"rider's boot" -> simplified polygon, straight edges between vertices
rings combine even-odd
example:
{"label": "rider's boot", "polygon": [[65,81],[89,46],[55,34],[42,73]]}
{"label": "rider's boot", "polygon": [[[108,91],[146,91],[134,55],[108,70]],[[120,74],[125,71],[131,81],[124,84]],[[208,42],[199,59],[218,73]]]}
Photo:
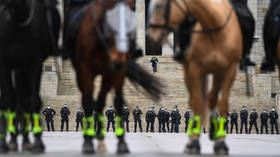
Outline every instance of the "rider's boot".
{"label": "rider's boot", "polygon": [[45,151],[45,147],[43,142],[41,138],[43,129],[42,128],[42,124],[41,120],[40,113],[33,113],[33,122],[34,126],[32,131],[35,138],[35,141],[32,147],[32,152],[35,153],[43,153]]}
{"label": "rider's boot", "polygon": [[189,142],[186,146],[184,152],[188,154],[200,154],[200,150],[199,137],[201,133],[201,117],[197,115],[195,116],[189,120],[188,127],[189,125],[187,133],[190,138]]}
{"label": "rider's boot", "polygon": [[18,124],[16,112],[10,112],[9,114],[8,131],[10,132],[11,138],[11,139],[8,145],[9,146],[9,150],[14,152],[18,152],[18,145],[17,141],[18,129]]}
{"label": "rider's boot", "polygon": [[116,116],[116,128],[115,133],[118,138],[117,153],[120,154],[124,154],[129,153],[129,150],[127,145],[124,139],[125,131],[123,127],[121,125],[122,118],[120,116]]}
{"label": "rider's boot", "polygon": [[83,126],[82,131],[84,138],[84,142],[82,148],[82,153],[87,154],[93,154],[94,152],[93,138],[96,134],[96,133],[93,126],[94,126],[93,121],[94,123],[94,119],[93,116],[89,116],[91,117],[84,117],[83,120]]}
{"label": "rider's boot", "polygon": [[9,112],[8,111],[0,110],[0,154],[5,153],[7,153],[9,150],[8,146],[6,142],[6,137],[7,133],[8,125]]}
{"label": "rider's boot", "polygon": [[29,139],[29,133],[31,129],[31,114],[29,113],[24,113],[23,126],[22,130],[23,138],[22,149],[23,153],[25,151],[31,151],[32,149],[32,145]]}

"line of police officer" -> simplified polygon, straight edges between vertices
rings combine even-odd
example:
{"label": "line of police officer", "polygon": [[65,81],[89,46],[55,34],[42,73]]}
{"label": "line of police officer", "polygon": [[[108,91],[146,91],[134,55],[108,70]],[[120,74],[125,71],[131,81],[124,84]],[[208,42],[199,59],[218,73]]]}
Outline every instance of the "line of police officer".
{"label": "line of police officer", "polygon": [[[273,134],[275,129],[277,134],[279,133],[277,124],[278,116],[277,112],[276,112],[274,106],[269,114],[264,108],[262,113],[258,116],[258,114],[254,108],[253,107],[252,111],[249,116],[246,106],[243,106],[242,110],[240,112],[240,116],[241,124],[240,131],[239,133],[242,134],[243,128],[244,125],[245,133],[250,135],[252,127],[254,126],[257,134],[259,133],[259,131],[257,124],[257,120],[259,116],[260,117],[261,127],[260,127],[261,132],[260,133],[263,134],[263,129],[265,129],[267,135],[268,133],[268,119],[270,119],[271,129],[271,134]],[[229,115],[231,127],[230,128],[230,132],[231,134],[235,126],[236,132],[238,134],[238,114],[234,108],[233,111],[230,115],[229,113]],[[248,125],[248,118],[250,119],[249,124],[249,132],[248,130],[247,123]]]}

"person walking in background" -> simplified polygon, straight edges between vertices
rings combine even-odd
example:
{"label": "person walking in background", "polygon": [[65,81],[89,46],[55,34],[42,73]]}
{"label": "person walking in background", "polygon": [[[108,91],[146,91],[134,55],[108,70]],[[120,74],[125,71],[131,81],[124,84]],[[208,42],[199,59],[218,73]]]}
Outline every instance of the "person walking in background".
{"label": "person walking in background", "polygon": [[156,57],[152,57],[151,61],[150,59],[151,66],[152,64],[153,71],[154,73],[157,72],[157,68],[158,60]]}

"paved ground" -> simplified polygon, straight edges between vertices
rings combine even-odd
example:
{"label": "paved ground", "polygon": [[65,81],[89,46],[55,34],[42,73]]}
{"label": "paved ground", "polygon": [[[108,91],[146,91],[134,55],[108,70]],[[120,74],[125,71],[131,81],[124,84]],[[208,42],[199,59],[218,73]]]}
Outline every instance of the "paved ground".
{"label": "paved ground", "polygon": [[[167,157],[171,156],[178,157],[184,157],[188,155],[182,153],[188,138],[184,133],[176,134],[165,134],[155,133],[151,134],[143,133],[130,133],[126,135],[126,139],[128,143],[131,153],[124,156],[131,157],[159,157]],[[252,157],[261,156],[280,156],[280,135],[228,135],[226,140],[230,148],[230,156],[234,156],[238,157],[243,156],[254,156]],[[41,155],[32,155],[32,157],[40,156],[41,157],[57,157],[55,156],[63,157],[65,156],[70,157],[74,157],[85,156],[80,153],[81,151],[82,138],[81,133],[71,132],[65,133],[57,132],[52,133],[44,133],[44,140],[47,147],[45,154]],[[116,150],[117,140],[113,133],[107,133],[105,142],[107,146],[108,153],[103,154],[99,153],[92,156],[119,156],[115,154]],[[208,138],[208,134],[204,134],[201,138],[202,156],[213,156],[213,149],[212,151],[213,144]],[[5,155],[0,155],[1,156],[30,156],[30,154],[25,154],[12,153]]]}

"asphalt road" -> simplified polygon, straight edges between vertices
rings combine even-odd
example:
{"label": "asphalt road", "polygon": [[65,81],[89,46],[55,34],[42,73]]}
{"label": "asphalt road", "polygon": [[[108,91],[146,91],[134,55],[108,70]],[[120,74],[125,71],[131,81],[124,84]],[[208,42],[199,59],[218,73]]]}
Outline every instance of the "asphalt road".
{"label": "asphalt road", "polygon": [[[168,134],[158,133],[149,134],[145,133],[132,133],[126,134],[126,138],[131,153],[126,155],[117,155],[116,153],[117,140],[113,133],[107,133],[105,142],[107,146],[107,153],[97,153],[91,156],[105,157],[109,156],[142,157],[185,157],[191,155],[183,154],[183,151],[188,139],[187,135],[182,133],[176,134],[166,133]],[[280,135],[237,135],[228,135],[226,141],[230,149],[230,156],[235,157],[251,156],[253,157],[266,156],[264,157],[280,156]],[[46,153],[37,155],[25,153],[11,153],[3,155],[2,153],[0,156],[3,157],[7,156],[38,157],[77,157],[90,156],[81,154],[82,137],[81,133],[71,132],[52,132],[50,133],[44,133],[43,137],[46,147]],[[201,156],[210,157],[214,156],[213,153],[213,142],[209,140],[207,134],[203,134],[200,139],[201,147]]]}

